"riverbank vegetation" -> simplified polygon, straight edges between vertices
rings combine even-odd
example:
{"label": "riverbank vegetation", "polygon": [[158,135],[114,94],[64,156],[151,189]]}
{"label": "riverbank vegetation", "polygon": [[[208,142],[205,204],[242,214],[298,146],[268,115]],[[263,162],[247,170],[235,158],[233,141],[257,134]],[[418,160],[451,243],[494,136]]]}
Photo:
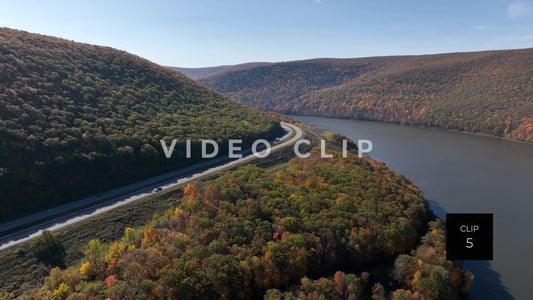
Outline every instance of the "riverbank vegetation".
{"label": "riverbank vegetation", "polygon": [[[193,183],[186,186],[178,205],[154,216],[150,224],[140,228],[127,228],[122,238],[110,243],[92,239],[85,247],[83,260],[67,269],[53,268],[43,286],[33,295],[39,299],[54,297],[64,299],[107,298],[169,298],[228,299],[265,297],[271,299],[306,296],[335,298],[373,295],[401,299],[405,296],[445,298],[460,295],[469,278],[456,264],[445,259],[443,246],[444,230],[441,223],[431,223],[429,230],[418,249],[419,236],[428,230],[428,220],[433,217],[419,190],[403,176],[394,173],[383,164],[368,158],[359,158],[351,154],[344,160],[338,152],[333,159],[320,159],[316,148],[309,159],[292,159],[287,166],[271,172],[252,166],[226,173],[204,185]],[[371,266],[390,259],[397,260],[387,276],[365,272],[354,274],[349,271]]]}

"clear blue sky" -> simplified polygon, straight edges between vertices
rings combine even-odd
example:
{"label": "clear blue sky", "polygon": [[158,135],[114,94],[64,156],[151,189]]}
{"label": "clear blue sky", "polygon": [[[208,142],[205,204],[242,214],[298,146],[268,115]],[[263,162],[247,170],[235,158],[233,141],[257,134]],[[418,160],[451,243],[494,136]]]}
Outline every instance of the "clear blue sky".
{"label": "clear blue sky", "polygon": [[8,1],[0,0],[0,26],[57,36],[77,41],[114,47],[136,54],[163,65],[190,67],[208,66],[256,61],[282,61],[321,57],[358,57],[401,54],[417,54],[533,47],[533,0],[520,1],[486,0],[388,0],[238,0],[234,1],[208,0],[141,1],[91,0],[86,1],[26,0]]}

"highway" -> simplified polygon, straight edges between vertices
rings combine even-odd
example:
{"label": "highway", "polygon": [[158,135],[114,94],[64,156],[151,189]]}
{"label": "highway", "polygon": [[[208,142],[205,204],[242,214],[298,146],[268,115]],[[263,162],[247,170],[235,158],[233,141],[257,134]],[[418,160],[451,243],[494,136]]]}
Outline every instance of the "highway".
{"label": "highway", "polygon": [[[8,232],[0,238],[0,251],[12,246],[29,240],[40,235],[43,230],[54,231],[116,208],[126,204],[131,203],[151,194],[153,189],[159,187],[164,190],[182,184],[196,180],[200,177],[218,172],[259,158],[251,154],[242,158],[236,159],[217,166],[206,169],[204,168],[226,161],[226,157],[214,159],[172,172],[145,180],[71,203],[52,209],[5,223],[0,224],[0,232]],[[272,152],[291,145],[303,136],[303,132],[301,128],[293,124],[281,122],[281,125],[288,133],[281,137],[278,143],[271,147]]]}

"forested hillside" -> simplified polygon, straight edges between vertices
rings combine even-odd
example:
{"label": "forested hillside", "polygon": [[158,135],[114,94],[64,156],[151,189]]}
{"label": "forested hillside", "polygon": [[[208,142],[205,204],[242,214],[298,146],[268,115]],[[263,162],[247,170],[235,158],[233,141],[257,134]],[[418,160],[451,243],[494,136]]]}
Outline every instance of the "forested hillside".
{"label": "forested hillside", "polygon": [[175,70],[193,79],[199,79],[203,78],[226,71],[230,71],[253,67],[257,66],[266,65],[270,63],[264,63],[258,62],[256,63],[247,63],[235,65],[227,65],[211,67],[192,68],[172,67],[168,67]]}
{"label": "forested hillside", "polygon": [[[168,210],[164,215],[158,215],[144,228],[127,228],[121,240],[108,244],[94,239],[87,244],[82,262],[65,270],[53,269],[43,287],[34,295],[36,299],[105,299],[259,299],[266,295],[270,299],[278,299],[284,292],[288,298],[308,296],[312,299],[355,299],[385,296],[401,299],[455,299],[468,287],[469,277],[455,263],[445,260],[442,223],[433,223],[421,245],[409,255],[402,255],[417,247],[420,234],[428,230],[427,221],[431,214],[421,192],[403,176],[392,172],[382,163],[366,158],[359,159],[351,153],[345,160],[337,151],[332,159],[321,159],[317,148],[309,159],[292,159],[286,167],[272,172],[253,166],[227,173],[203,186],[193,183],[186,186],[179,206]],[[390,276],[364,272],[356,275],[348,272],[397,258],[396,262],[388,271]]]}
{"label": "forested hillside", "polygon": [[416,56],[379,57],[355,59],[320,59],[280,63],[232,71],[224,71],[200,80],[204,84],[235,99],[262,109],[292,114],[363,119],[426,126],[485,134],[533,143],[533,49],[494,51]]}
{"label": "forested hillside", "polygon": [[[268,114],[246,106],[212,91],[178,73],[122,51],[14,30],[1,27],[0,32],[0,208],[0,220],[44,209],[160,173],[194,162],[183,158],[185,139],[194,139],[193,148],[197,148],[199,139],[206,138],[225,141],[231,138],[243,138],[247,144],[257,138],[272,138],[281,132],[278,122]],[[166,160],[159,142],[160,138],[179,140],[173,160]]]}

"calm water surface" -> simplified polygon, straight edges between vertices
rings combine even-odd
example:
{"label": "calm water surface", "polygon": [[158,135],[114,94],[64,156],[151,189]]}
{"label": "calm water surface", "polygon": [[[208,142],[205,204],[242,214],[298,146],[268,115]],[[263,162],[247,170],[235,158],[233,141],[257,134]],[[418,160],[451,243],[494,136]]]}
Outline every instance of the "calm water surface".
{"label": "calm water surface", "polygon": [[471,292],[471,299],[533,299],[533,145],[513,142],[500,139],[439,130],[372,122],[326,118],[293,116],[294,119],[320,128],[343,134],[354,140],[359,139],[370,139],[374,146],[370,156],[385,163],[392,169],[406,176],[422,189],[432,208],[438,216],[444,218],[446,212],[494,213],[494,258],[493,262],[481,261],[465,261],[465,268],[473,272],[476,277]]}

